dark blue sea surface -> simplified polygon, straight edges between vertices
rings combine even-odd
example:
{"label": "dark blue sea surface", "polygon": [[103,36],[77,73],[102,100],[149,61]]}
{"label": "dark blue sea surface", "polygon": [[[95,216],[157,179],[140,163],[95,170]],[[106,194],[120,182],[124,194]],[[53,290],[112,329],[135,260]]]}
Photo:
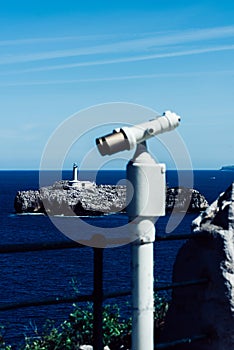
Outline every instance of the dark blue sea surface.
{"label": "dark blue sea surface", "polygon": [[[30,300],[40,300],[53,297],[70,296],[74,293],[74,283],[81,294],[92,293],[93,263],[93,249],[86,246],[79,248],[50,251],[4,254],[0,255],[1,276],[0,289],[0,303],[20,302]],[[14,199],[18,190],[39,189],[39,171],[0,171],[0,218],[1,222],[0,229],[1,245],[6,244],[48,242],[54,242],[68,239],[55,227],[48,217],[41,215],[16,215],[14,211]],[[8,311],[0,312],[0,323],[6,327],[5,339],[12,343],[21,341],[24,334],[30,335],[36,328],[40,329],[47,319],[54,319],[58,324],[67,318],[72,309],[72,305],[66,304],[53,306],[33,307]],[[131,277],[130,266],[131,255],[130,244],[104,250],[104,289],[108,291],[118,291],[122,289],[130,289]],[[200,191],[210,203],[216,199],[218,195],[228,187],[234,179],[234,172],[228,171],[204,170],[202,171],[194,171],[194,188]],[[155,280],[171,281],[172,267],[178,250],[184,241],[155,242]],[[99,173],[91,172],[81,172],[78,176],[83,180],[94,180],[99,184],[115,184],[126,176],[124,171],[100,171]],[[117,214],[83,219],[92,224],[104,227],[118,226],[127,223],[127,217],[123,214]],[[190,233],[190,224],[197,214],[187,214],[173,233]],[[157,235],[163,235],[170,215],[168,215],[159,219],[156,224]],[[167,171],[167,186],[178,186],[178,176],[176,171]],[[128,314],[130,310],[126,303],[126,299],[122,298],[114,301],[120,304],[123,314]],[[66,171],[62,173],[64,179],[70,179],[72,175],[71,171]],[[185,171],[182,176],[184,183],[179,185],[186,185],[186,179],[190,174]]]}

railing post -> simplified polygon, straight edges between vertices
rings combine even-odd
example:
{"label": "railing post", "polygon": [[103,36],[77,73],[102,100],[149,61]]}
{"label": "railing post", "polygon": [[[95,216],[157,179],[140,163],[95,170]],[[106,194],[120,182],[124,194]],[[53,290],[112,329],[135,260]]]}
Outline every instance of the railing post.
{"label": "railing post", "polygon": [[93,259],[94,267],[93,293],[94,300],[93,307],[94,320],[93,327],[93,339],[94,343],[93,344],[94,350],[103,350],[103,341],[102,318],[102,313],[103,291],[103,248],[94,248],[94,261]]}

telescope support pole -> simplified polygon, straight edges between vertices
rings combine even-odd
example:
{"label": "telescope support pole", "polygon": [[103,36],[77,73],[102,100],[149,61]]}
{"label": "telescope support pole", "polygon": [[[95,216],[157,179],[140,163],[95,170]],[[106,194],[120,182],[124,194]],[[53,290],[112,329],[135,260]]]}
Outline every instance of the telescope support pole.
{"label": "telescope support pole", "polygon": [[139,350],[147,349],[152,350],[154,349],[154,304],[153,287],[154,283],[153,268],[153,242],[145,242],[139,240],[134,242],[132,245],[132,313],[132,349]]}
{"label": "telescope support pole", "polygon": [[129,218],[129,225],[132,236],[132,333],[132,350],[154,350],[154,277],[153,273],[154,261],[154,256],[153,252],[155,237],[155,222],[157,217],[165,214],[165,166],[162,164],[157,164],[147,151],[145,143],[138,145],[133,159],[128,163],[127,170],[127,210]]}

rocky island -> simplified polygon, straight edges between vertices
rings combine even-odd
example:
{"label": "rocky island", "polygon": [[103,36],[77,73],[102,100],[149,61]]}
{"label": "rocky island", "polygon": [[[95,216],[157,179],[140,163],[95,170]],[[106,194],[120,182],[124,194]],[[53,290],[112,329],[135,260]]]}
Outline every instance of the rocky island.
{"label": "rocky island", "polygon": [[68,181],[59,181],[50,186],[41,188],[35,191],[30,190],[28,191],[21,191],[17,192],[14,203],[15,211],[18,213],[28,213],[26,212],[42,213],[50,215],[79,215],[77,216],[101,215],[105,213],[110,213],[123,211],[125,207],[126,197],[126,190],[125,186],[97,185],[94,183],[86,181],[80,183],[80,186],[70,186]]}
{"label": "rocky island", "polygon": [[[92,184],[79,188],[67,187],[68,181],[60,181],[51,186],[43,187],[38,190],[18,191],[14,201],[14,206],[16,213],[43,213],[49,215],[76,215],[80,216],[101,215],[105,213],[124,212],[126,207],[126,187],[118,185],[100,185]],[[199,212],[204,210],[208,207],[208,203],[204,197],[197,190],[186,188],[168,188],[166,195],[166,210],[170,211],[174,210],[178,211]]]}
{"label": "rocky island", "polygon": [[226,165],[221,167],[221,171],[234,171],[234,165]]}
{"label": "rocky island", "polygon": [[[77,165],[73,164],[73,181],[65,180],[57,181],[51,186],[42,187],[38,190],[18,191],[15,197],[14,206],[16,213],[42,213],[48,215],[87,216],[100,215],[107,213],[124,212],[126,208],[126,186],[120,185],[98,185],[94,182],[86,181],[79,181],[77,174]],[[166,197],[166,210],[170,211],[174,210],[178,211],[199,212],[204,210],[208,207],[208,203],[204,197],[197,190],[181,187],[167,188]]]}
{"label": "rocky island", "polygon": [[[14,206],[16,213],[42,213],[48,215],[66,215],[70,216],[75,215],[79,216],[102,215],[106,213],[124,212],[126,207],[126,187],[119,185],[98,185],[93,182],[85,181],[78,181],[75,185],[65,179],[54,183],[52,186],[43,187],[38,190],[18,191],[15,197]],[[204,210],[208,207],[208,203],[204,197],[197,190],[186,188],[167,188],[166,199],[166,210],[170,211],[174,210],[178,211],[199,212]]]}

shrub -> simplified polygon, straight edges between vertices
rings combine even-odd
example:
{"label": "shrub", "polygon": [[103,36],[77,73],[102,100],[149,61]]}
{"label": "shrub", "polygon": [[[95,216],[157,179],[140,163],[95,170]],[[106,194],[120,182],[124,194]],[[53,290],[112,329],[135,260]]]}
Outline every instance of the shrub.
{"label": "shrub", "polygon": [[[37,329],[35,329],[35,335],[29,337],[25,336],[25,344],[16,348],[23,350],[77,350],[80,345],[87,344],[93,345],[93,309],[91,303],[87,303],[87,307],[81,307],[74,303],[74,308],[68,319],[62,323],[59,327],[56,327],[53,321],[47,321],[47,322],[41,335],[38,335]],[[131,318],[121,318],[119,307],[116,305],[107,305],[103,307],[103,344],[109,346],[111,350],[130,349],[131,345]],[[164,298],[156,295],[155,298],[155,315],[154,313],[155,329],[156,335],[160,332],[163,326],[165,315],[168,308],[168,304]],[[0,350],[12,350],[11,345],[6,345],[2,336],[0,338]]]}

